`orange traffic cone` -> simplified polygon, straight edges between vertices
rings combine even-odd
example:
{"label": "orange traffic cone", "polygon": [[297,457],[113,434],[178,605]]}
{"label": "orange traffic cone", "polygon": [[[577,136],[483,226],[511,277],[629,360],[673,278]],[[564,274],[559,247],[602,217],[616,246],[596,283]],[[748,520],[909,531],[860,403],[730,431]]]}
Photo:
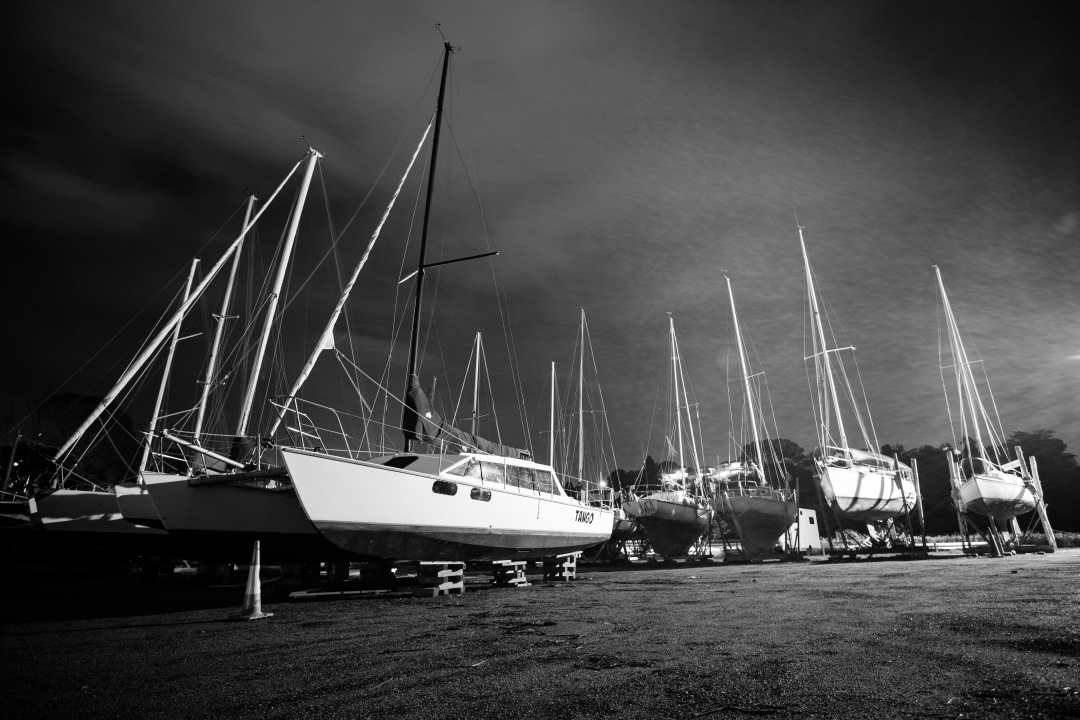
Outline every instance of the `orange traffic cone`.
{"label": "orange traffic cone", "polygon": [[239,620],[254,620],[271,617],[274,613],[263,613],[261,605],[260,558],[260,541],[256,540],[254,546],[253,553],[248,575],[241,613],[235,618]]}

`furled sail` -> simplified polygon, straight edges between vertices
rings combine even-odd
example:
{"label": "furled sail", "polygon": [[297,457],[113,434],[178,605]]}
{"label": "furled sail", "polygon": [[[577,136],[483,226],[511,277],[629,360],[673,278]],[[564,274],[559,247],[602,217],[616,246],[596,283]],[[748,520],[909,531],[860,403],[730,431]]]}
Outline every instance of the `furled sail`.
{"label": "furled sail", "polygon": [[415,374],[409,378],[409,384],[406,394],[402,426],[402,430],[407,440],[434,444],[447,443],[459,445],[468,450],[475,449],[485,453],[506,457],[530,457],[528,451],[498,443],[460,429],[445,422],[437,411],[433,408],[427,395],[421,387],[419,379]]}

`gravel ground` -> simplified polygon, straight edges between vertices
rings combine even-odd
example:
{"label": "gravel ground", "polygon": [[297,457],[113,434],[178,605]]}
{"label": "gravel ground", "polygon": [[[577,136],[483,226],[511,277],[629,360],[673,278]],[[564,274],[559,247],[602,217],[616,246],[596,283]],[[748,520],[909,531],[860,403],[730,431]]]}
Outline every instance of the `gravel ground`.
{"label": "gravel ground", "polygon": [[[357,598],[315,602],[266,602],[274,617],[256,622],[229,622],[234,609],[197,603],[202,609],[64,620],[16,621],[10,608],[0,629],[3,675],[0,696],[5,717],[242,718],[737,718],[741,717],[1080,718],[1080,549],[1050,555],[732,566],[687,566],[622,569],[581,568],[574,584],[534,584],[526,589],[470,589],[462,596],[443,598]],[[73,606],[81,602],[89,590],[76,585],[65,590]]]}

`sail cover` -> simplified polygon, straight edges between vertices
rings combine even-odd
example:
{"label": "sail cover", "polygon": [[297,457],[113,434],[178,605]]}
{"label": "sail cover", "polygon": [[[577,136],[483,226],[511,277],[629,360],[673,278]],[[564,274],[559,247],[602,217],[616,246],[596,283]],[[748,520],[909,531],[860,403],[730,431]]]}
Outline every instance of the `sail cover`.
{"label": "sail cover", "polygon": [[466,450],[470,451],[474,449],[485,453],[507,457],[530,457],[527,451],[498,443],[462,430],[445,422],[431,404],[416,375],[411,375],[405,399],[405,409],[403,415],[402,430],[407,440],[433,444],[448,443],[462,446]]}

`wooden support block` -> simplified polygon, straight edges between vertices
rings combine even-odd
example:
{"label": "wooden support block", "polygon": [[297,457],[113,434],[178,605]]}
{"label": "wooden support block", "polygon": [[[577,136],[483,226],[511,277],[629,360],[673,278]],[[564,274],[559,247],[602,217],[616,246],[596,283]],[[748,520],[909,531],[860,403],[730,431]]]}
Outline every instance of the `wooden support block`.
{"label": "wooden support block", "polygon": [[417,578],[417,588],[413,595],[424,597],[437,597],[442,595],[463,594],[465,590],[464,581],[465,562],[458,562],[424,561],[419,564],[419,572]]}
{"label": "wooden support block", "polygon": [[527,587],[531,585],[528,581],[525,572],[528,561],[510,561],[492,561],[493,580],[492,581],[494,585],[502,587]]}
{"label": "wooden support block", "polygon": [[544,580],[559,581],[569,582],[576,579],[577,560],[582,555],[581,550],[576,552],[563,554],[544,558]]}

